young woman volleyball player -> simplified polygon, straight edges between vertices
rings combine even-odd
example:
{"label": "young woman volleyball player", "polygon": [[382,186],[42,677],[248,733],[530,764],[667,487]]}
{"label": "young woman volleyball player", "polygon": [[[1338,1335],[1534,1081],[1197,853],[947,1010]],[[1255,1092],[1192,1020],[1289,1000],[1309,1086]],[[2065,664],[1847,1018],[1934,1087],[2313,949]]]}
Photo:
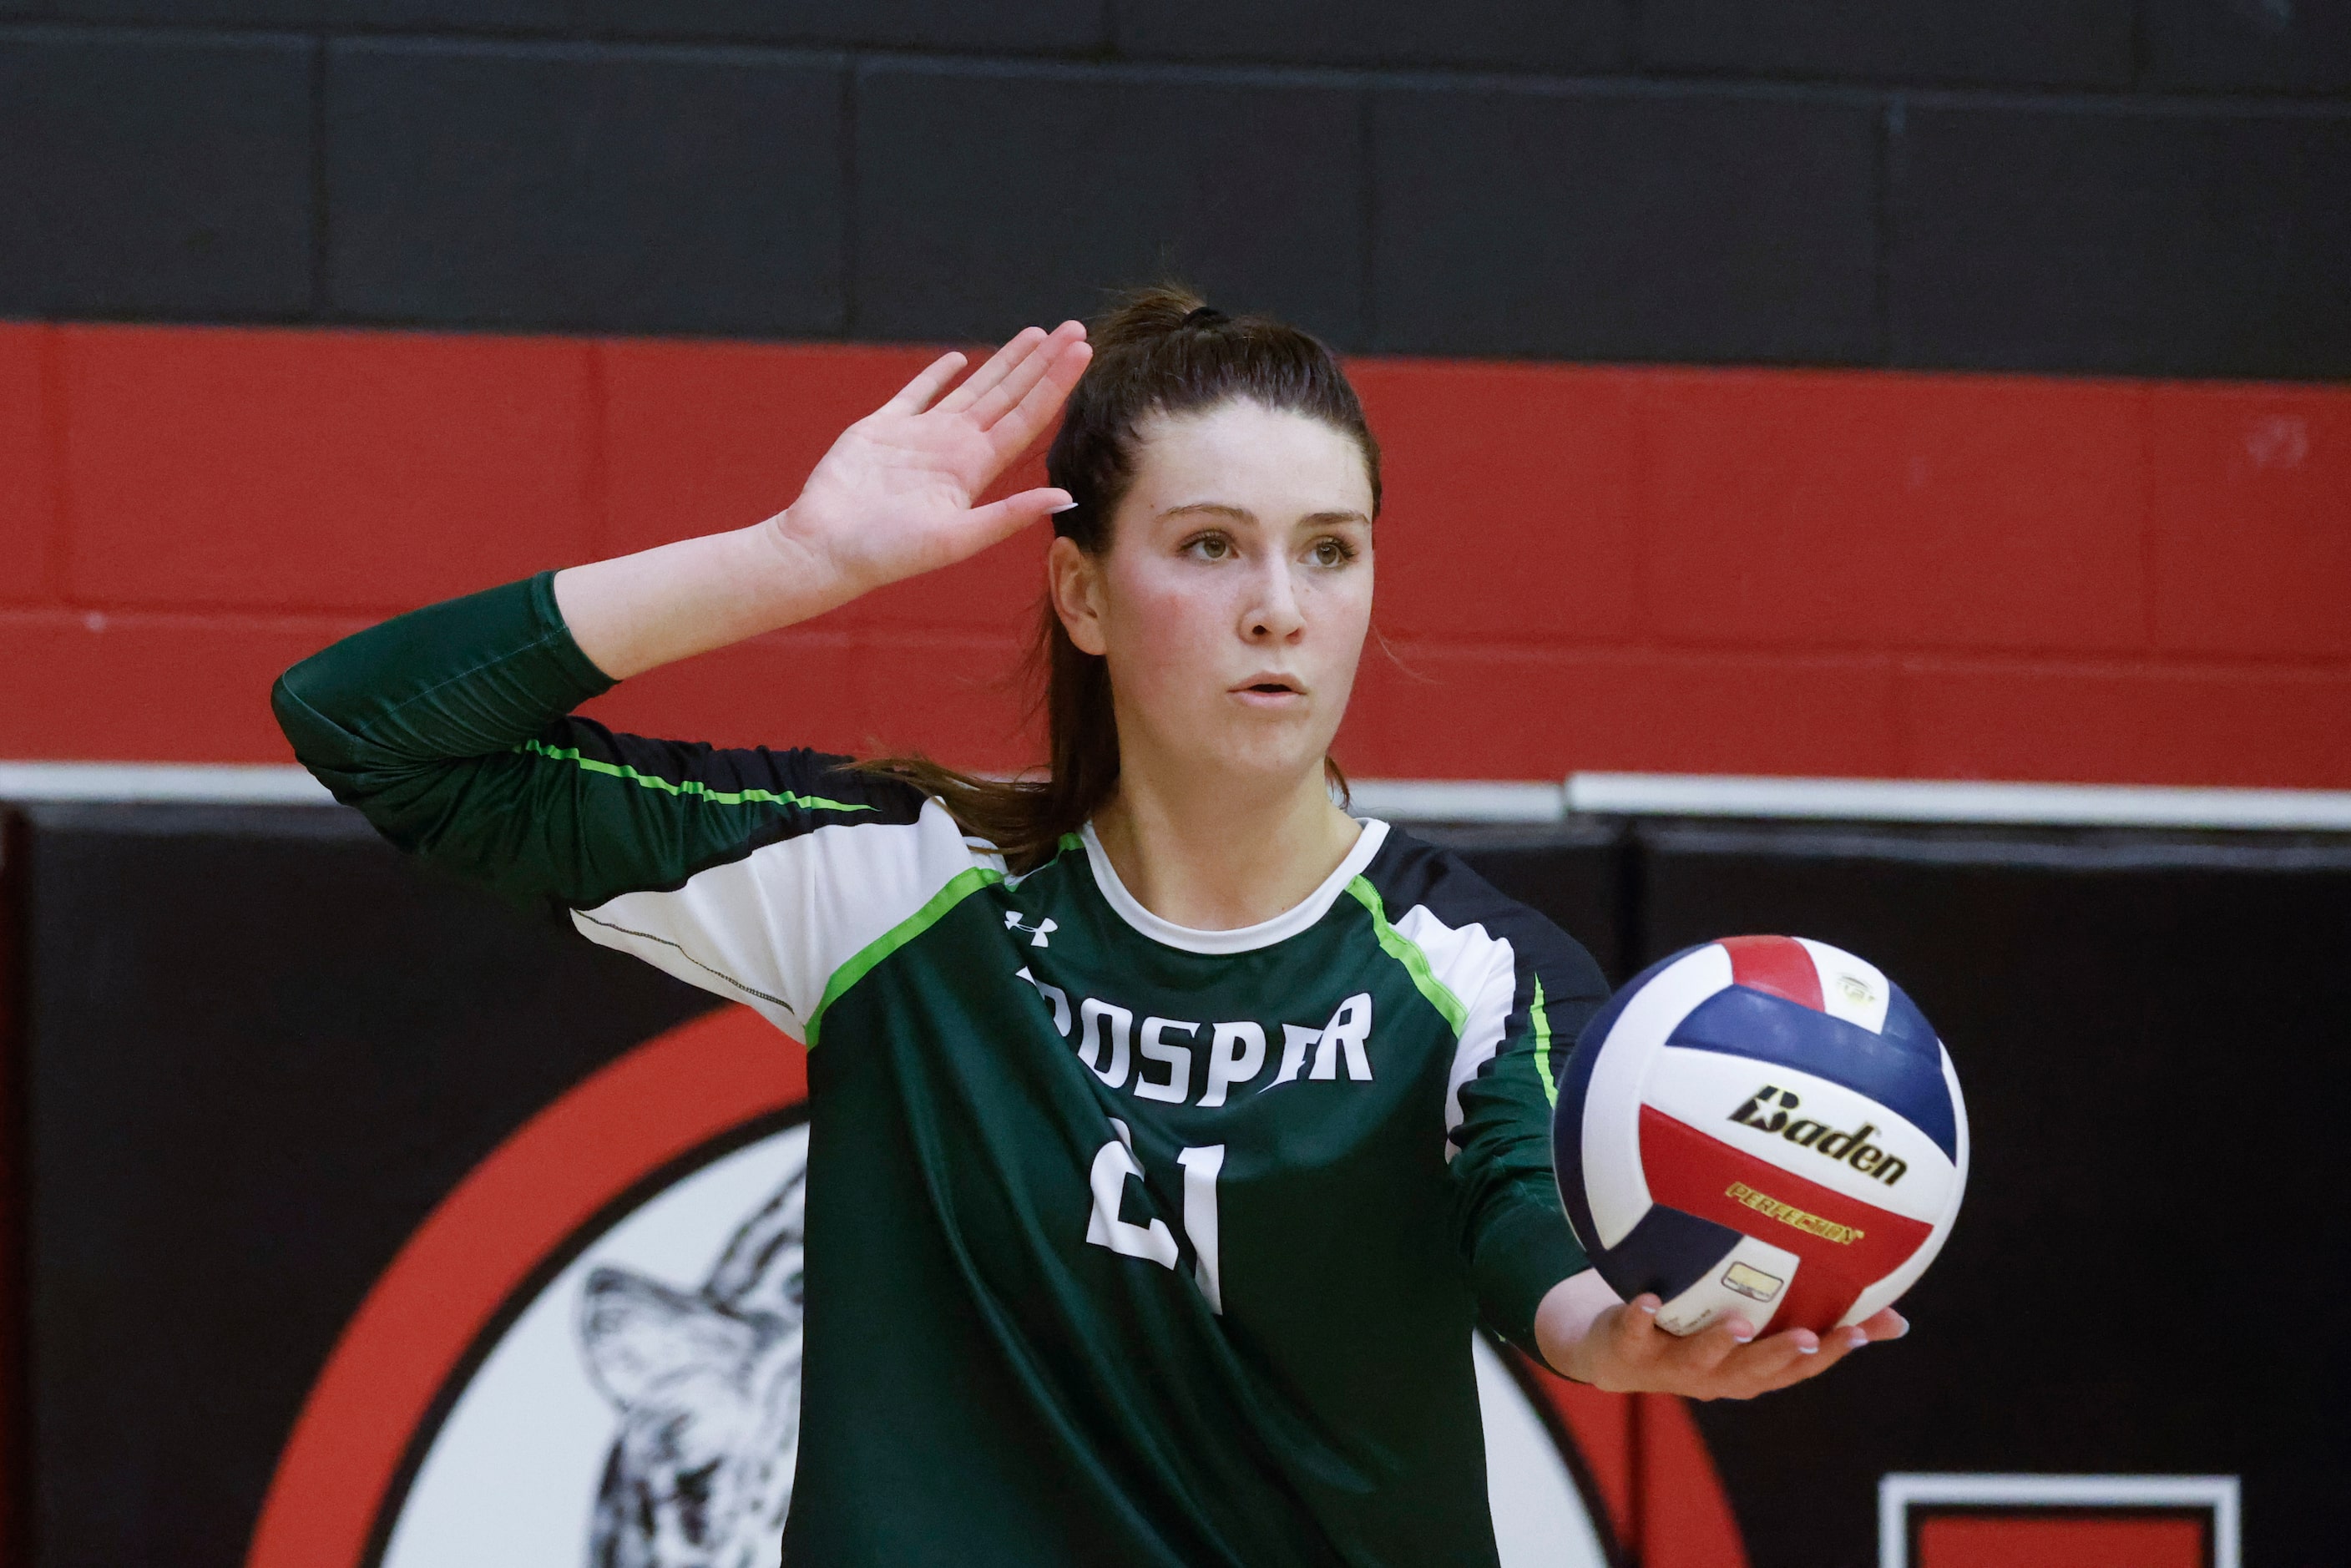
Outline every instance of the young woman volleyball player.
{"label": "young woman volleyball player", "polygon": [[[1471,1331],[1481,1321],[1567,1375],[1608,1387],[1745,1397],[1814,1375],[1861,1343],[1902,1332],[1891,1312],[1822,1340],[1731,1322],[1684,1341],[1655,1327],[1653,1298],[1621,1305],[1586,1266],[1552,1188],[1549,1107],[1566,1054],[1605,986],[1580,946],[1437,849],[1332,805],[1325,763],[1370,623],[1380,490],[1377,446],[1333,358],[1303,333],[1161,289],[1133,298],[1098,329],[1025,330],[962,383],[949,354],[836,442],[789,509],[758,525],[541,577],[397,618],[296,666],[275,700],[301,759],[398,844],[515,894],[560,899],[584,934],[761,1012],[811,1047],[803,1431],[785,1556],[806,1564],[1492,1563]],[[858,764],[806,751],[731,751],[615,735],[569,713],[622,677],[817,615],[888,582],[954,562],[1050,515],[1050,772],[1018,783],[974,779],[919,760]],[[974,500],[1068,401],[1043,488],[982,507]]]}

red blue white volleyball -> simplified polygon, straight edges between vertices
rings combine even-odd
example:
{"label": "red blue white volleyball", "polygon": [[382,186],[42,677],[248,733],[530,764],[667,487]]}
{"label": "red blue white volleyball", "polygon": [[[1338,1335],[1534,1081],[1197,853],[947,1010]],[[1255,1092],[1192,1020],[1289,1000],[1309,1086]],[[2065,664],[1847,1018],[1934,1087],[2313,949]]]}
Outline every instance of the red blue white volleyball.
{"label": "red blue white volleyball", "polygon": [[1951,1230],[1964,1192],[1970,1151],[1964,1101],[1949,1054],[1917,1008],[1872,964],[1823,942],[1779,936],[1739,936],[1695,946],[1651,967],[1621,990],[1585,1029],[1559,1089],[1554,1115],[1554,1159],[1562,1197],[1573,1228],[1604,1279],[1625,1300],[1647,1291],[1660,1297],[1659,1325],[1687,1334],[1736,1313],[1763,1333],[1855,1323],[1898,1299],[1925,1272]]}

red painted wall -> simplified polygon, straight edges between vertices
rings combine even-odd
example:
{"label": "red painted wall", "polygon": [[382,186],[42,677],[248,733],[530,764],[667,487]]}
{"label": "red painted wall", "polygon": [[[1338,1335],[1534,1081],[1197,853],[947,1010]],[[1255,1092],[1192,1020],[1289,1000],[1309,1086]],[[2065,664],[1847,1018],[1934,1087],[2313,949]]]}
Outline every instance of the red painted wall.
{"label": "red painted wall", "polygon": [[[1859,372],[1622,369],[1384,360],[1353,366],[1389,455],[1378,621],[1395,659],[1370,653],[1339,756],[1366,776],[1531,778],[1609,768],[2351,788],[2351,389]],[[265,692],[278,668],[371,618],[532,570],[753,520],[785,505],[830,438],[920,366],[922,349],[135,327],[0,326],[0,758],[282,760]],[[1041,538],[1026,538],[789,632],[637,680],[598,705],[610,722],[723,740],[924,747],[952,762],[1006,768],[1029,759],[1009,676],[1034,610]]]}

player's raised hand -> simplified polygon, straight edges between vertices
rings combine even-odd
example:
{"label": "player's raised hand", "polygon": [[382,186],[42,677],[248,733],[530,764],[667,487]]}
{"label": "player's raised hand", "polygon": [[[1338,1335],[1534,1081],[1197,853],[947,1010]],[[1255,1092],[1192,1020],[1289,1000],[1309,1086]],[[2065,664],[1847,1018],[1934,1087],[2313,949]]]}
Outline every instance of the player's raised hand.
{"label": "player's raised hand", "polygon": [[849,427],[819,463],[797,501],[765,525],[783,542],[830,570],[854,593],[961,560],[1071,502],[1065,491],[1033,489],[982,507],[975,504],[989,484],[1048,427],[1092,357],[1082,325],[1071,320],[1052,330],[1026,328],[953,391],[947,390],[967,361],[959,352],[941,357],[876,412]]}
{"label": "player's raised hand", "polygon": [[1758,1339],[1747,1320],[1732,1316],[1688,1337],[1677,1337],[1656,1326],[1657,1296],[1646,1294],[1603,1311],[1570,1346],[1544,1348],[1562,1372],[1608,1391],[1671,1393],[1693,1399],[1749,1398],[1816,1376],[1865,1343],[1900,1337],[1909,1326],[1893,1309],[1884,1309],[1859,1324],[1816,1333],[1797,1328]]}

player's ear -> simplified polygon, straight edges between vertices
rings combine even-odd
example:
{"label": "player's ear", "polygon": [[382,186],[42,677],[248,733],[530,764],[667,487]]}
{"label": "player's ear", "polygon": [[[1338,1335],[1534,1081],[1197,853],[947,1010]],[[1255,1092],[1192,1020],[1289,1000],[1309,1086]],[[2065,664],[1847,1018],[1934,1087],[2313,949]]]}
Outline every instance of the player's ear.
{"label": "player's ear", "polygon": [[1051,544],[1047,563],[1049,584],[1053,608],[1071,641],[1081,652],[1099,657],[1106,653],[1107,644],[1102,627],[1102,579],[1099,560],[1066,537],[1056,537]]}

